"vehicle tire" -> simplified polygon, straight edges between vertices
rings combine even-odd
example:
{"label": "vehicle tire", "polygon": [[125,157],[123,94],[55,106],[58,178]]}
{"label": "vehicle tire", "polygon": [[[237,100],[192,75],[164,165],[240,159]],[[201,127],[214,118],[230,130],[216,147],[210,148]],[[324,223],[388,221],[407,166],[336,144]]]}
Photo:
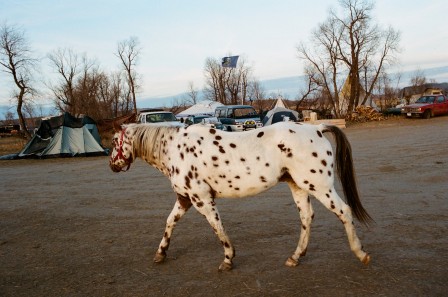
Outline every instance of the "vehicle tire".
{"label": "vehicle tire", "polygon": [[430,119],[431,117],[431,111],[429,110],[427,110],[424,112],[422,117],[425,119]]}
{"label": "vehicle tire", "polygon": [[232,128],[229,126],[227,126],[227,130],[226,128],[227,132],[232,132]]}

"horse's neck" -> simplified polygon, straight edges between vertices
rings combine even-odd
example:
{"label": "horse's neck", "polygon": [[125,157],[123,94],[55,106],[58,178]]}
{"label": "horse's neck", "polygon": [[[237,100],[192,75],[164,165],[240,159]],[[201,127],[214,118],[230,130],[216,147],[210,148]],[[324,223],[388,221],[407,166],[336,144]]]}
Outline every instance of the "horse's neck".
{"label": "horse's neck", "polygon": [[169,157],[163,152],[163,148],[162,146],[163,140],[159,139],[159,137],[148,138],[144,137],[142,138],[134,136],[133,145],[139,148],[134,150],[135,157],[141,158],[149,164],[154,167],[165,173],[166,159]]}

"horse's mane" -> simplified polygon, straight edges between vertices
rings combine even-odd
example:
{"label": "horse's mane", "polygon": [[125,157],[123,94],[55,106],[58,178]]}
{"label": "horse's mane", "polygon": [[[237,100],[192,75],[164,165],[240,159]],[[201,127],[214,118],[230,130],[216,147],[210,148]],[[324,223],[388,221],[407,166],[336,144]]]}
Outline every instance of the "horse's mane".
{"label": "horse's mane", "polygon": [[140,157],[151,164],[157,164],[161,157],[163,153],[163,148],[162,144],[171,135],[178,132],[180,127],[179,126],[163,125],[134,124],[126,126],[133,131],[133,141],[132,145],[133,149],[133,157]]}

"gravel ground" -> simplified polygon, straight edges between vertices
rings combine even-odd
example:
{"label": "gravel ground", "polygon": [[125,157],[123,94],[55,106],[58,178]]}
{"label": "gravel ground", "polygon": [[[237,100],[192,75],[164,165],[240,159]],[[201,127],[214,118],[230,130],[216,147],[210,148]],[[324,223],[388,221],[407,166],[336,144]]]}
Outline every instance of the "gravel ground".
{"label": "gravel ground", "polygon": [[357,231],[366,250],[371,254],[372,262],[366,267],[351,253],[342,224],[316,200],[312,200],[315,212],[308,252],[295,269],[283,265],[296,247],[300,229],[298,214],[287,185],[281,184],[257,196],[238,200],[216,200],[223,222],[236,249],[233,271],[217,272],[224,253],[221,246],[205,219],[192,208],[175,228],[166,263],[154,264],[152,260],[162,236],[166,219],[176,199],[166,178],[140,160],[126,173],[115,174],[108,168],[108,157],[38,160],[0,161],[0,296],[448,296],[448,116],[428,120],[404,119],[353,125],[344,130],[353,146],[356,171],[363,204],[377,223],[368,228],[357,223]]}

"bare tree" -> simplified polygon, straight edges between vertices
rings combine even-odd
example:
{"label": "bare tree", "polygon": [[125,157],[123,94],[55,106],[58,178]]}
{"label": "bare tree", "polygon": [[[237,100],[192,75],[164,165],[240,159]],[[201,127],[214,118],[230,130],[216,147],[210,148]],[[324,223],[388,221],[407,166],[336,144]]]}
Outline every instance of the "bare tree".
{"label": "bare tree", "polygon": [[407,104],[411,104],[411,100],[414,95],[423,93],[426,87],[427,82],[428,84],[428,80],[425,75],[425,74],[421,69],[417,69],[412,75],[409,82],[410,86],[403,89],[402,97],[406,100]]}
{"label": "bare tree", "polygon": [[427,83],[427,79],[424,72],[420,69],[417,69],[412,75],[410,79],[410,84],[412,87],[416,87],[416,88],[426,84]]}
{"label": "bare tree", "polygon": [[222,68],[218,60],[211,58],[207,58],[205,63],[205,67],[204,72],[206,81],[206,85],[204,88],[205,97],[210,100],[220,102],[226,104],[227,102],[225,86],[226,85],[224,81],[225,77],[227,76],[225,72],[227,68]]}
{"label": "bare tree", "polygon": [[375,90],[377,101],[377,105],[380,109],[382,111],[397,104],[399,89],[392,86],[393,80],[388,73],[383,72],[379,77],[376,85]]}
{"label": "bare tree", "polygon": [[22,110],[27,100],[38,92],[32,87],[33,72],[37,64],[37,59],[32,57],[31,50],[25,37],[24,31],[14,26],[5,24],[0,27],[0,64],[5,72],[11,75],[15,85],[18,88],[14,91],[13,96],[17,102],[17,106],[16,111],[18,115],[21,129],[25,134],[27,138],[31,138],[31,135],[28,130],[25,119],[23,115]]}
{"label": "bare tree", "polygon": [[[363,58],[360,70],[361,75],[360,78],[359,86],[363,87],[364,91],[364,96],[362,99],[361,104],[365,104],[369,97],[370,99],[379,77],[386,75],[386,71],[389,66],[396,63],[396,59],[395,54],[400,52],[399,46],[400,33],[392,28],[390,27],[383,31],[379,30],[375,41],[372,41],[370,50],[365,52],[365,56]],[[359,103],[354,97],[355,105]],[[361,92],[357,91],[358,95]]]}
{"label": "bare tree", "polygon": [[[345,113],[350,113],[359,103],[364,104],[371,95],[380,75],[387,67],[395,62],[395,53],[399,52],[399,46],[400,34],[391,27],[385,30],[374,24],[370,14],[374,7],[372,2],[368,0],[340,0],[341,14],[331,10],[328,19],[313,32],[311,40],[313,44],[313,48],[308,48],[302,43],[298,48],[299,56],[306,61],[307,67],[314,68],[313,72],[318,75],[318,80],[325,92],[330,98],[334,112],[338,118]],[[342,98],[339,94],[342,89],[341,85],[345,80],[345,86]]]}
{"label": "bare tree", "polygon": [[302,90],[297,101],[296,107],[295,109],[298,113],[303,103],[305,103],[307,99],[314,99],[315,97],[319,92],[320,81],[318,79],[319,75],[315,73],[313,68],[311,67],[306,67],[305,70],[305,80],[307,84],[307,85],[306,89]]}
{"label": "bare tree", "polygon": [[100,96],[105,94],[104,86],[108,76],[100,70],[97,61],[89,59],[85,54],[79,55],[70,49],[59,49],[48,55],[51,64],[59,75],[59,81],[55,84],[49,84],[49,87],[52,91],[55,97],[55,105],[58,110],[64,112],[69,112],[76,116],[83,114],[99,119],[110,113],[110,108],[104,109],[104,99]]}
{"label": "bare tree", "polygon": [[7,111],[4,115],[5,120],[4,123],[7,124],[14,124],[14,116],[13,112],[9,111]]}
{"label": "bare tree", "polygon": [[245,104],[247,99],[247,95],[249,83],[250,67],[246,66],[244,59],[240,59],[237,68],[229,68],[229,74],[228,78],[226,82],[226,88],[230,96],[230,104]]}
{"label": "bare tree", "polygon": [[137,37],[131,37],[127,40],[125,40],[118,43],[116,56],[120,59],[124,68],[126,74],[130,92],[132,98],[134,111],[137,114],[136,92],[139,88],[137,82],[137,73],[135,69],[137,64],[139,55],[141,50],[139,46],[139,42]]}
{"label": "bare tree", "polygon": [[97,97],[99,88],[99,81],[103,76],[96,61],[88,59],[86,55],[82,55],[82,70],[80,75],[78,78],[76,88],[76,96],[75,115],[84,114],[88,115],[94,118],[98,119],[98,113],[99,109]]}
{"label": "bare tree", "polygon": [[204,90],[205,97],[210,100],[220,102],[224,104],[244,104],[247,100],[249,84],[250,84],[251,70],[245,63],[244,59],[240,58],[238,62],[237,68],[221,67],[221,62],[213,58],[207,58],[204,71],[205,75],[206,83]]}
{"label": "bare tree", "polygon": [[188,104],[193,105],[197,103],[198,99],[198,93],[199,93],[197,89],[195,89],[194,84],[191,80],[188,85],[188,90],[187,97],[185,100],[186,102],[184,103]]}
{"label": "bare tree", "polygon": [[339,118],[342,116],[342,110],[339,95],[342,87],[341,84],[340,72],[343,65],[339,56],[338,45],[342,37],[342,33],[338,27],[334,19],[329,18],[326,22],[320,25],[317,29],[313,31],[311,39],[311,47],[302,42],[297,48],[300,58],[305,60],[305,71],[309,80],[312,79],[308,84],[317,84],[322,94],[326,94],[330,99],[331,105],[336,117]]}
{"label": "bare tree", "polygon": [[54,101],[57,109],[61,111],[68,111],[67,109],[75,105],[76,98],[75,97],[75,89],[76,79],[81,71],[80,66],[81,62],[79,57],[72,49],[66,48],[60,48],[47,55],[47,56],[50,61],[51,65],[60,76],[60,81],[56,85],[50,84],[48,86],[55,97]]}
{"label": "bare tree", "polygon": [[110,91],[109,89],[110,98],[112,106],[112,117],[118,117],[118,109],[120,100],[121,88],[121,78],[120,73],[113,73],[110,78]]}
{"label": "bare tree", "polygon": [[60,111],[69,112],[75,115],[85,114],[97,120],[105,118],[116,117],[127,114],[134,109],[130,93],[126,79],[121,71],[108,74],[100,70],[98,62],[87,58],[85,54],[79,55],[70,49],[59,49],[48,55],[51,65],[59,76],[57,81],[52,84],[48,84],[54,95],[56,108]]}
{"label": "bare tree", "polygon": [[175,114],[179,113],[187,108],[188,104],[189,106],[190,104],[186,102],[189,101],[185,98],[176,97],[171,100],[171,106],[168,110]]}
{"label": "bare tree", "polygon": [[265,110],[268,107],[263,104],[266,96],[263,88],[258,80],[255,79],[249,82],[248,92],[247,92],[249,100],[252,106],[255,101],[255,105],[259,108],[261,112]]}

